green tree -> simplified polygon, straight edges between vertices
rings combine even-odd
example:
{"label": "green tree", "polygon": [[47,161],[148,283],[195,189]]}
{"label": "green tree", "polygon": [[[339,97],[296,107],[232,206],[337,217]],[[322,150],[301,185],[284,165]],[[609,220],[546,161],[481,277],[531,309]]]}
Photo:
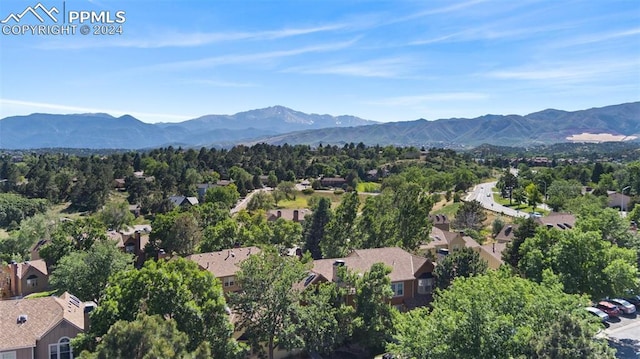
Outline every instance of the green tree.
{"label": "green tree", "polygon": [[205,202],[212,203],[220,203],[230,209],[238,202],[240,195],[238,189],[236,185],[232,183],[226,186],[216,186],[208,189],[205,195]]}
{"label": "green tree", "polygon": [[535,236],[526,240],[520,248],[521,259],[519,265],[520,270],[526,277],[539,282],[545,269],[550,269],[557,274],[567,293],[587,294],[593,298],[624,296],[626,292],[636,290],[638,286],[638,279],[637,256],[636,251],[619,247],[601,239],[598,232],[580,232],[574,229],[561,231],[554,229],[538,231]]}
{"label": "green tree", "polygon": [[364,272],[362,276],[350,274],[351,279],[347,279],[355,285],[355,293],[354,304],[355,308],[354,335],[354,340],[373,353],[381,351],[387,343],[391,340],[394,333],[394,316],[397,312],[389,303],[393,295],[389,275],[392,269],[382,263],[374,263],[368,272]]}
{"label": "green tree", "polygon": [[141,270],[131,270],[119,272],[112,276],[98,307],[91,316],[92,325],[88,334],[89,342],[96,344],[95,339],[104,336],[112,325],[120,320],[134,321],[141,312],[150,315],[158,315],[164,318],[176,320],[177,328],[188,336],[187,350],[192,351],[204,342],[209,342],[213,357],[230,358],[236,357],[241,349],[231,337],[233,330],[226,309],[226,304],[220,283],[210,272],[200,270],[196,263],[182,258],[175,258],[169,261],[147,261]]}
{"label": "green tree", "polygon": [[113,241],[98,241],[87,251],[75,251],[61,258],[50,278],[50,285],[54,288],[60,291],[67,291],[74,294],[82,300],[87,301],[92,300],[98,302],[106,287],[109,277],[113,274],[133,268],[132,264],[133,260],[132,256],[121,251]]}
{"label": "green tree", "polygon": [[305,278],[307,268],[298,258],[281,256],[274,252],[265,251],[260,254],[251,256],[242,262],[240,270],[237,274],[237,280],[242,291],[230,294],[230,302],[239,319],[237,328],[246,330],[246,336],[250,339],[252,347],[257,351],[262,350],[262,343],[267,343],[267,354],[269,359],[273,359],[273,354],[276,347],[288,349],[300,346],[303,342],[295,329],[296,307],[300,300],[300,290],[293,285]]}
{"label": "green tree", "polygon": [[273,197],[268,192],[262,191],[257,191],[253,195],[249,201],[246,208],[250,211],[255,211],[260,209],[267,210],[272,209],[275,205]]}
{"label": "green tree", "polygon": [[513,268],[517,268],[521,258],[520,251],[520,247],[525,240],[534,236],[538,227],[538,225],[532,217],[527,217],[529,218],[517,220],[518,227],[514,231],[514,236],[511,242],[508,243],[502,254],[502,258],[504,262],[510,264]]}
{"label": "green tree", "polygon": [[[583,351],[587,355],[580,358],[614,358],[604,339],[593,339],[600,326],[594,324],[596,318],[587,318],[584,308],[589,303],[586,298],[563,293],[560,286],[537,284],[522,278],[512,276],[506,271],[498,271],[479,276],[457,278],[449,289],[438,292],[429,314],[429,309],[418,309],[399,316],[396,327],[395,342],[386,346],[389,351],[402,357],[415,358],[456,358],[460,359],[491,358],[536,358],[539,347],[545,340],[541,337],[557,324],[559,314],[564,325],[579,328],[556,338],[559,342],[553,345],[569,348],[577,348],[581,345],[587,344]],[[585,342],[584,338],[591,338],[590,342]]]}
{"label": "green tree", "polygon": [[337,258],[345,256],[352,245],[354,228],[359,205],[359,199],[357,191],[347,193],[343,198],[341,202],[335,210],[334,215],[326,225],[324,238],[320,243],[320,247],[324,258]]}
{"label": "green tree", "polygon": [[471,248],[463,248],[454,251],[439,262],[435,269],[434,275],[436,279],[436,283],[439,288],[444,289],[448,288],[453,280],[458,277],[468,277],[483,274],[487,271],[488,265],[486,261],[480,257],[478,252]]}
{"label": "green tree", "polygon": [[171,358],[181,359],[194,358],[205,358],[210,357],[210,350],[208,342],[203,342],[193,354],[187,352],[186,346],[189,340],[186,334],[178,330],[174,319],[165,319],[158,315],[147,315],[142,313],[133,321],[119,320],[112,325],[109,330],[102,338],[94,353],[86,352],[81,353],[80,358],[85,359],[129,358],[136,359]]}
{"label": "green tree", "polygon": [[297,310],[297,326],[296,330],[304,343],[304,349],[317,352],[330,357],[336,349],[348,341],[352,337],[354,314],[354,307],[345,304],[346,288],[340,287],[333,282],[318,283],[316,288],[308,288],[303,291],[301,304]]}
{"label": "green tree", "polygon": [[415,183],[408,182],[396,189],[394,202],[397,208],[395,223],[396,223],[396,242],[401,244],[402,247],[408,250],[415,250],[428,236],[431,230],[431,222],[429,219],[429,214],[435,201],[424,191]]}
{"label": "green tree", "polygon": [[471,201],[463,202],[461,206],[457,210],[452,226],[457,229],[461,230],[468,229],[479,230],[483,228],[483,223],[487,217],[485,212],[479,201]]}
{"label": "green tree", "polygon": [[127,201],[123,201],[119,202],[108,202],[105,206],[99,213],[99,218],[107,227],[117,231],[122,229],[125,226],[129,225],[133,222],[135,218],[133,214],[129,211],[129,207]]}
{"label": "green tree", "polygon": [[560,211],[561,209],[565,209],[566,205],[570,200],[581,196],[581,192],[582,188],[581,183],[575,180],[566,181],[564,180],[556,180],[548,187],[547,192],[548,200],[545,202],[555,211]]}
{"label": "green tree", "polygon": [[314,259],[318,259],[322,258],[322,253],[320,245],[325,236],[325,228],[332,218],[331,203],[329,199],[325,197],[321,197],[314,208],[310,220],[308,217],[305,221],[304,236],[305,241],[304,250],[309,251]]}
{"label": "green tree", "polygon": [[295,183],[290,181],[283,181],[278,184],[276,190],[284,194],[285,199],[291,199],[295,200],[296,198],[296,190]]}
{"label": "green tree", "polygon": [[203,253],[217,251],[227,248],[232,248],[237,241],[238,237],[238,226],[235,220],[228,218],[219,222],[214,226],[210,226],[204,229],[203,238],[199,246],[199,252]]}
{"label": "green tree", "polygon": [[539,190],[537,186],[533,183],[531,183],[525,187],[525,192],[527,197],[527,201],[528,205],[532,207],[534,211],[538,204],[542,202],[542,195]]}

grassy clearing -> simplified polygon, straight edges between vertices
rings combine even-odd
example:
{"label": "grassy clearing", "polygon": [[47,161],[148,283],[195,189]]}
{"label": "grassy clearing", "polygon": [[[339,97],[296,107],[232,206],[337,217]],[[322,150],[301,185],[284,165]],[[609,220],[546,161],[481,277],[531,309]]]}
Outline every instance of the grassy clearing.
{"label": "grassy clearing", "polygon": [[356,186],[356,190],[359,192],[379,192],[381,188],[381,184],[376,182],[358,182]]}
{"label": "grassy clearing", "polygon": [[[309,199],[314,196],[317,197],[323,197],[328,198],[331,202],[331,207],[334,208],[338,206],[342,200],[343,194],[336,194],[330,191],[315,191],[313,194],[307,195],[300,192],[296,192],[296,200],[282,200],[278,202],[277,209],[288,209],[309,208]],[[360,202],[360,210],[367,198],[371,196],[370,194],[358,193],[358,195]]]}
{"label": "grassy clearing", "polygon": [[432,214],[443,214],[447,216],[447,217],[451,217],[455,216],[456,213],[461,204],[461,202],[456,202],[458,203],[452,203],[444,206],[432,212]]}

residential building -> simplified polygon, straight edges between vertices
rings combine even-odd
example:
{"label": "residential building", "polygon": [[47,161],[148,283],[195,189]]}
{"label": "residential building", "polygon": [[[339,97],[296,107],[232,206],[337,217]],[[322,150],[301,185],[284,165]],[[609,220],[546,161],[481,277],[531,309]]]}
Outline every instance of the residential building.
{"label": "residential building", "polygon": [[628,210],[631,199],[631,197],[627,195],[613,191],[609,191],[608,194],[607,204],[609,208],[618,208],[624,211]]}
{"label": "residential building", "polygon": [[[431,301],[434,282],[433,273],[434,265],[429,259],[414,255],[398,247],[389,247],[385,248],[379,248],[355,250],[343,258],[322,259],[314,261],[312,270],[305,281],[305,285],[329,281],[336,282],[341,281],[338,275],[340,266],[359,273],[370,270],[373,264],[382,263],[391,268],[390,279],[394,294],[390,302],[400,310],[407,310],[426,305]],[[350,295],[346,302],[352,302]]]}
{"label": "residential building", "polygon": [[434,215],[429,215],[429,218],[432,223],[434,227],[438,228],[444,231],[449,231],[450,229],[450,221],[448,217],[446,215],[442,214],[436,214]]}
{"label": "residential building", "polygon": [[570,229],[574,227],[576,222],[576,217],[572,214],[568,213],[556,212],[551,212],[547,216],[535,218],[535,222],[540,225],[546,226],[548,228],[554,228],[562,230]]}
{"label": "residential building", "polygon": [[197,197],[176,196],[172,196],[168,198],[170,199],[169,200],[174,206],[188,208],[199,204],[199,201]]}
{"label": "residential building", "polygon": [[88,328],[88,313],[95,307],[94,303],[84,303],[74,296],[66,292],[59,297],[49,297],[0,301],[0,359],[74,359],[74,354],[69,341]]}
{"label": "residential building", "polygon": [[507,243],[503,242],[496,242],[488,244],[482,245],[475,249],[479,252],[481,258],[487,261],[489,269],[497,269],[504,263],[502,259],[502,252],[506,249]]}
{"label": "residential building", "polygon": [[476,248],[480,246],[472,237],[464,235],[464,232],[452,232],[433,226],[429,236],[431,240],[429,243],[420,246],[420,249],[430,252],[432,257],[445,255],[452,252],[466,247],[471,248]]}
{"label": "residential building", "polygon": [[341,177],[324,177],[320,179],[321,186],[323,187],[336,188],[341,187],[347,183],[346,179]]}
{"label": "residential building", "polygon": [[19,263],[14,262],[3,267],[2,270],[2,281],[0,281],[0,290],[2,298],[22,297],[34,293],[45,291],[49,289],[49,278],[47,266],[44,260],[40,259],[36,260]]}
{"label": "residential building", "polygon": [[195,262],[204,270],[209,271],[221,281],[225,293],[236,291],[240,289],[236,279],[236,274],[240,269],[240,264],[251,255],[261,253],[260,248],[252,246],[253,247],[245,247],[229,249],[215,252],[203,253],[190,255],[185,258]]}
{"label": "residential building", "polygon": [[498,234],[495,238],[496,241],[501,243],[505,243],[510,242],[513,240],[515,231],[516,231],[519,226],[518,224],[506,224]]}
{"label": "residential building", "polygon": [[297,222],[302,222],[306,216],[312,214],[312,210],[304,208],[306,209],[285,209],[269,210],[267,213],[267,221],[274,221],[278,219],[278,218],[282,218],[286,220]]}

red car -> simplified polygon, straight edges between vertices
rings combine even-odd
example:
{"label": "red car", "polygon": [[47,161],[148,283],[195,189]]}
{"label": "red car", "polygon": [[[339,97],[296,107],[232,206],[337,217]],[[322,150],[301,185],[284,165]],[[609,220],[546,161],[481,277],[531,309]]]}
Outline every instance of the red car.
{"label": "red car", "polygon": [[601,310],[607,314],[611,317],[617,317],[621,315],[622,314],[620,310],[615,304],[605,301],[600,301],[595,307]]}

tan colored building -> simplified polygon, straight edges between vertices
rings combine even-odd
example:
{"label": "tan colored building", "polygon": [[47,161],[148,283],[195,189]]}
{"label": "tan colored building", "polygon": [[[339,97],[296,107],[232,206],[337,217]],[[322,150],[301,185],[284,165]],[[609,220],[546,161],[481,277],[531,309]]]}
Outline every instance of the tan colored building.
{"label": "tan colored building", "polygon": [[309,215],[313,212],[309,209],[285,209],[269,210],[267,213],[267,221],[274,221],[280,218],[291,221],[297,222],[301,222]]}
{"label": "tan colored building", "polygon": [[547,216],[535,218],[535,222],[540,225],[546,226],[548,228],[555,228],[560,230],[564,230],[571,229],[575,226],[576,220],[576,216],[570,213],[554,212],[550,212]]}
{"label": "tan colored building", "polygon": [[452,232],[444,230],[434,226],[431,231],[430,236],[431,241],[427,244],[420,246],[420,249],[428,251],[434,257],[438,254],[446,254],[466,247],[471,248],[477,248],[480,246],[471,236],[465,236],[463,232]]}
{"label": "tan colored building", "polygon": [[251,255],[261,253],[260,247],[248,247],[236,248],[213,252],[189,255],[185,258],[195,262],[204,270],[211,272],[214,276],[220,279],[225,293],[239,290],[240,288],[237,283],[236,274],[240,269],[240,264]]}
{"label": "tan colored building", "polygon": [[305,283],[307,285],[327,281],[338,281],[338,268],[343,266],[349,270],[361,273],[369,270],[376,263],[383,263],[392,269],[390,276],[391,284],[394,294],[390,303],[400,310],[405,310],[426,305],[431,301],[434,282],[433,273],[434,265],[429,259],[417,256],[397,247],[366,249],[355,250],[343,258],[325,259],[315,260],[310,274]]}
{"label": "tan colored building", "polygon": [[41,259],[19,263],[12,263],[2,268],[2,272],[0,286],[1,298],[22,297],[34,293],[45,291],[49,289],[49,277],[46,262]]}
{"label": "tan colored building", "polygon": [[481,258],[487,261],[489,269],[497,269],[504,263],[502,259],[502,252],[506,249],[507,243],[495,242],[494,243],[482,245],[477,248]]}
{"label": "tan colored building", "polygon": [[74,354],[70,345],[70,340],[84,331],[88,324],[88,313],[93,307],[82,302],[72,295],[66,292],[59,297],[49,297],[0,301],[0,358],[5,359],[74,359]]}

